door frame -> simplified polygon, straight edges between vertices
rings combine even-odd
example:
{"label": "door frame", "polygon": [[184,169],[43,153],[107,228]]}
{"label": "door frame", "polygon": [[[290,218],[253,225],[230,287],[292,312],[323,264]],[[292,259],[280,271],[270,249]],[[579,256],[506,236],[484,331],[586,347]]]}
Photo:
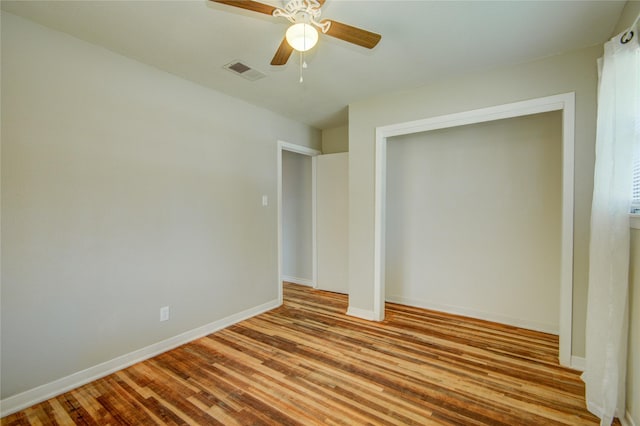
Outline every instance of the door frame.
{"label": "door frame", "polygon": [[312,287],[317,287],[317,258],[316,233],[316,156],[321,154],[321,151],[304,146],[290,143],[279,140],[277,142],[277,261],[278,291],[278,302],[281,306],[283,302],[282,265],[283,251],[282,242],[283,238],[282,233],[283,228],[282,211],[282,156],[283,151],[287,151],[311,157],[312,165],[312,208]]}
{"label": "door frame", "polygon": [[451,114],[414,121],[376,127],[375,154],[374,248],[374,319],[381,322],[384,318],[385,304],[385,231],[387,147],[388,138],[404,135],[523,116],[554,111],[562,111],[562,171],[561,246],[560,299],[559,332],[559,363],[564,366],[571,366],[572,361],[573,243],[574,174],[575,113],[575,92],[562,94]]}

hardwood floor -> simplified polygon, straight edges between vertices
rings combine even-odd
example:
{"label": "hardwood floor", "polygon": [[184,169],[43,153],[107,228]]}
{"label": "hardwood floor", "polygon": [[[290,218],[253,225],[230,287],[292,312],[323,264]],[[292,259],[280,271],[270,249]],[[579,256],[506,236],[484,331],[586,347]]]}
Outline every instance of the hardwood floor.
{"label": "hardwood floor", "polygon": [[192,424],[207,425],[365,425],[595,425],[600,423],[584,407],[584,388],[578,372],[557,366],[558,341],[556,336],[401,305],[387,304],[386,320],[380,324],[346,316],[346,296],[285,283],[285,303],[282,307],[240,323],[15,414],[2,419],[2,425],[75,424],[100,425]]}

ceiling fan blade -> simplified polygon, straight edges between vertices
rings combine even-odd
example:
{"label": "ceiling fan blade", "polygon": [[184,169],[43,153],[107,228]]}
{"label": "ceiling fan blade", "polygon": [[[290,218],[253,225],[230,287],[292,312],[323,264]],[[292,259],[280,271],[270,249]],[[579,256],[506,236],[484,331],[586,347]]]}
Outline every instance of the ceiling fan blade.
{"label": "ceiling fan blade", "polygon": [[273,58],[271,62],[271,65],[277,66],[286,64],[294,49],[289,45],[285,38],[280,45]]}
{"label": "ceiling fan blade", "polygon": [[374,48],[381,39],[381,35],[332,20],[324,20],[323,23],[329,21],[331,24],[329,29],[326,34],[339,39],[364,47],[370,49]]}
{"label": "ceiling fan blade", "polygon": [[236,7],[269,15],[272,15],[274,10],[276,9],[275,7],[255,1],[249,0],[210,0],[214,2]]}

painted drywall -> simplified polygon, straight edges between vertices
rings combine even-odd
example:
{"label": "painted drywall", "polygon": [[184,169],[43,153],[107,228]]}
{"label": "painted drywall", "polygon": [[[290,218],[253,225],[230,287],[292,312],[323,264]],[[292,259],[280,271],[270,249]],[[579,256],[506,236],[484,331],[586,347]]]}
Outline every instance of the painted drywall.
{"label": "painted drywall", "polygon": [[374,267],[374,236],[372,232],[374,225],[374,177],[375,131],[376,127],[449,114],[569,92],[576,92],[575,161],[574,272],[572,351],[574,356],[584,356],[584,340],[588,263],[589,227],[593,177],[597,76],[596,61],[602,52],[602,46],[597,46],[532,62],[469,75],[462,75],[434,83],[412,91],[384,95],[352,104],[349,108],[349,189],[350,216],[349,223],[349,304],[356,309],[372,312],[374,301],[373,283]]}
{"label": "painted drywall", "polygon": [[[1,386],[3,399],[269,301],[278,300],[276,202],[262,207],[262,194],[276,200],[276,144],[279,139],[320,149],[320,132],[260,108],[210,90],[84,42],[3,12],[1,29],[2,53],[2,195]],[[159,322],[159,308],[170,306],[170,321]]]}
{"label": "painted drywall", "polygon": [[349,148],[349,144],[348,140],[349,130],[348,125],[325,129],[322,132],[322,150],[323,154],[330,154],[335,153],[348,152]]}
{"label": "painted drywall", "polygon": [[560,111],[388,138],[387,146],[386,259],[386,297],[389,301],[466,315],[557,334],[559,330],[560,289],[562,116]]}
{"label": "painted drywall", "polygon": [[612,37],[622,32],[628,28],[640,14],[640,0],[630,0],[626,2],[626,3],[619,19],[612,33]]}
{"label": "painted drywall", "polygon": [[313,250],[312,219],[313,215],[312,190],[312,157],[288,151],[282,151],[282,218],[283,222],[282,235],[282,279],[300,284],[313,285],[313,265],[312,260]]}
{"label": "painted drywall", "polygon": [[347,294],[348,290],[348,153],[336,153],[316,156],[317,180],[317,201],[316,205],[317,215],[317,243],[318,277],[317,285],[319,289]]}
{"label": "painted drywall", "polygon": [[640,425],[640,229],[631,229],[630,275],[629,304],[629,330],[626,398],[627,412],[633,421],[635,425]]}

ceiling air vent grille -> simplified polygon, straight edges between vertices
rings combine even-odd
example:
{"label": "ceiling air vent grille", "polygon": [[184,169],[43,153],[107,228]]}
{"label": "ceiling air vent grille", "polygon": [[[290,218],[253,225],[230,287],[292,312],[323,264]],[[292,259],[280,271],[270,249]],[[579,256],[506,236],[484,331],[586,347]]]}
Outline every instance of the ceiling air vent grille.
{"label": "ceiling air vent grille", "polygon": [[234,61],[225,65],[224,64],[224,68],[235,74],[240,76],[248,80],[253,81],[263,78],[266,75],[259,71],[254,69],[240,61]]}

